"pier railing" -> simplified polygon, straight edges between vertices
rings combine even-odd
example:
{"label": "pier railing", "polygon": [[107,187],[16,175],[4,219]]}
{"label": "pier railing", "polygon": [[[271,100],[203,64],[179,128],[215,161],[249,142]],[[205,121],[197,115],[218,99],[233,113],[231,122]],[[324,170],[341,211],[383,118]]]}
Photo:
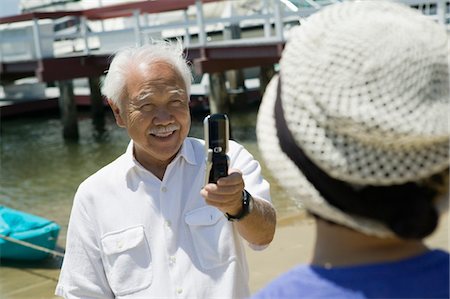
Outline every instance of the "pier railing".
{"label": "pier railing", "polygon": [[[3,18],[0,19],[0,62],[19,61],[66,56],[98,54],[110,54],[120,47],[145,43],[154,38],[182,38],[186,47],[199,47],[230,42],[218,33],[230,26],[259,26],[261,30],[259,35],[243,38],[231,43],[250,43],[267,42],[271,40],[284,40],[283,26],[288,22],[294,22],[318,9],[318,7],[305,7],[295,13],[280,1],[276,0],[261,0],[259,4],[253,4],[254,12],[239,16],[233,6],[238,1],[202,1],[198,0],[184,1],[166,1],[178,5],[168,5],[161,0],[125,4],[80,11],[37,12]],[[224,17],[213,11],[213,9],[229,9],[229,15]],[[328,4],[335,1],[321,1]]]}
{"label": "pier railing", "polygon": [[[36,12],[15,16],[0,18],[0,62],[35,60],[45,58],[83,55],[110,54],[120,47],[145,43],[152,39],[181,37],[187,48],[194,47],[266,43],[273,41],[283,41],[287,38],[286,33],[289,26],[297,24],[304,18],[326,5],[345,0],[270,0],[248,1],[190,0],[173,1],[153,0],[102,7],[80,11]],[[434,19],[448,27],[450,16],[450,2],[445,0],[402,0],[402,2],[419,9]],[[239,38],[225,33],[234,26],[252,33],[242,34]]]}

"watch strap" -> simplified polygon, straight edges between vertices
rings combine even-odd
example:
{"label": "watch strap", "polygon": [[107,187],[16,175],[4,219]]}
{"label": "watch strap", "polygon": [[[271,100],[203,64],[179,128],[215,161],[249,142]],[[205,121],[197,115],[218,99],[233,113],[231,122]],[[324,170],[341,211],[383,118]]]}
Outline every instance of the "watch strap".
{"label": "watch strap", "polygon": [[236,215],[230,215],[229,213],[225,213],[225,215],[228,221],[238,221],[242,219],[250,213],[250,210],[251,202],[253,199],[251,195],[248,191],[244,189],[242,195],[242,208],[240,212]]}

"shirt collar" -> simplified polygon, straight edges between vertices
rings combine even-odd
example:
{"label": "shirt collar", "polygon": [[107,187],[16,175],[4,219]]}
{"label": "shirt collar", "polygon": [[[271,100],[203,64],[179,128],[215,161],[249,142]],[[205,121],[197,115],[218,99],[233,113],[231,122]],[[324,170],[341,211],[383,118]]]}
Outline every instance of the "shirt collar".
{"label": "shirt collar", "polygon": [[[182,158],[188,163],[192,165],[197,165],[198,161],[196,159],[193,147],[189,138],[186,138],[183,143],[180,150],[172,162],[176,161],[178,159]],[[135,167],[142,168],[144,167],[138,162],[134,156],[133,149],[134,145],[133,140],[130,140],[125,153],[125,171],[129,172],[128,171]]]}
{"label": "shirt collar", "polygon": [[197,161],[195,155],[192,143],[191,142],[190,138],[185,138],[185,139],[182,145],[181,149],[177,155],[174,160],[178,158],[178,156],[183,157],[187,163],[191,164],[192,165],[197,165]]}

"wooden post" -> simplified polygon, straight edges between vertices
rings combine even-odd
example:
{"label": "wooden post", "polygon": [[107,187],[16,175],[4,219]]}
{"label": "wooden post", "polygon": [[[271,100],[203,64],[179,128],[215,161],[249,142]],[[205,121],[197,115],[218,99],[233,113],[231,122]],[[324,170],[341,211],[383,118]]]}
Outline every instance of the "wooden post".
{"label": "wooden post", "polygon": [[224,73],[213,73],[209,75],[210,87],[209,98],[210,114],[217,113],[227,113],[229,110],[228,96],[225,83],[226,81]]}
{"label": "wooden post", "polygon": [[260,74],[259,78],[260,82],[260,93],[262,97],[268,84],[275,73],[275,70],[273,65],[266,65],[260,67]]}
{"label": "wooden post", "polygon": [[187,48],[189,47],[191,42],[191,38],[189,28],[189,16],[187,12],[187,9],[183,10],[183,18],[186,25],[184,37],[184,47]]}
{"label": "wooden post", "polygon": [[437,12],[438,22],[443,25],[446,25],[447,17],[446,19],[447,2],[444,0],[440,0],[436,2],[437,8]]}
{"label": "wooden post", "polygon": [[90,90],[91,112],[92,122],[97,132],[100,133],[104,132],[104,127],[105,123],[104,114],[105,106],[104,108],[103,100],[100,89],[100,77],[91,77],[88,78]]}
{"label": "wooden post", "polygon": [[274,4],[274,15],[275,21],[274,19],[275,25],[275,32],[276,36],[279,41],[284,41],[284,27],[283,18],[282,5],[281,1],[276,1]]}
{"label": "wooden post", "polygon": [[140,11],[138,10],[133,10],[133,16],[135,20],[134,28],[135,40],[135,45],[137,46],[141,46],[142,44],[141,30],[140,19]]}
{"label": "wooden post", "polygon": [[198,31],[198,42],[200,46],[204,46],[206,45],[207,35],[205,29],[205,23],[203,9],[202,2],[201,0],[197,0],[195,1],[196,11],[196,16]]}
{"label": "wooden post", "polygon": [[[230,104],[237,104],[238,107],[246,102],[246,95],[245,91],[246,89],[245,84],[245,80],[243,70],[239,69],[240,70],[232,70],[226,71],[226,77],[229,84],[229,96]],[[233,23],[224,28],[223,31],[224,40],[233,39],[241,39],[241,29],[239,23]],[[233,3],[229,3],[231,11],[229,15],[233,16],[235,15]]]}
{"label": "wooden post", "polygon": [[71,140],[78,140],[79,136],[78,126],[77,119],[77,111],[74,94],[73,88],[73,84],[72,80],[62,80],[57,82],[58,84],[60,93],[59,102],[62,123],[63,125],[63,133],[64,139]]}
{"label": "wooden post", "polygon": [[263,0],[263,6],[262,4],[263,9],[264,21],[264,37],[268,38],[271,37],[272,28],[270,20],[270,14],[268,10],[269,4],[268,0]]}
{"label": "wooden post", "polygon": [[229,83],[229,88],[228,92],[230,105],[234,108],[244,107],[247,102],[247,97],[245,83],[244,75],[242,70],[230,70],[226,72],[226,79]]}
{"label": "wooden post", "polygon": [[84,47],[83,54],[88,55],[90,54],[89,42],[88,35],[88,29],[87,20],[86,16],[81,16],[80,19],[81,33]]}
{"label": "wooden post", "polygon": [[39,23],[39,19],[35,18],[33,18],[33,38],[35,50],[35,59],[42,59],[42,49],[40,32]]}

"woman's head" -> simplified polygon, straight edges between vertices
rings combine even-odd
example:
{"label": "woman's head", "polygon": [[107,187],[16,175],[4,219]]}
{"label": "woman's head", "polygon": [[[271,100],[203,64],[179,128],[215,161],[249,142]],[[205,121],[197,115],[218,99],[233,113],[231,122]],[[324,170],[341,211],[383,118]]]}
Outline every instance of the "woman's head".
{"label": "woman's head", "polygon": [[[364,207],[364,197],[381,206],[380,195],[391,197],[385,204],[400,205],[413,203],[406,194],[430,194],[421,182],[448,168],[449,139],[447,110],[449,101],[448,72],[448,51],[447,34],[444,28],[411,8],[387,1],[359,1],[341,3],[324,8],[291,33],[280,62],[280,75],[274,78],[268,86],[259,112],[257,129],[259,146],[268,165],[283,186],[310,211],[324,218],[373,235],[384,236],[392,234],[400,224],[386,224],[387,219],[359,213],[354,214],[355,202]],[[405,200],[395,199],[400,192]],[[434,196],[422,196],[430,201]],[[348,206],[341,206],[347,202],[354,202]]]}

